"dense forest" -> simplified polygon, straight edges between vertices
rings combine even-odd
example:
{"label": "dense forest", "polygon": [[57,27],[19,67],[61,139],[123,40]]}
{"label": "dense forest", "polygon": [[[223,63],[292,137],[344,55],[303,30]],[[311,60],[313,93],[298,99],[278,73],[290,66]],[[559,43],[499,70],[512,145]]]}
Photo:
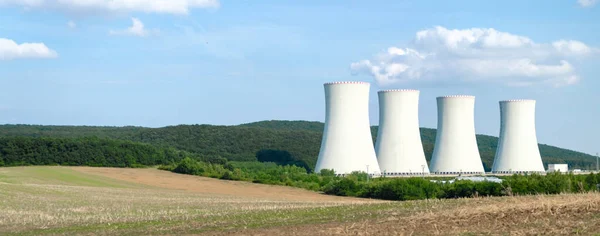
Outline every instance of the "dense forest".
{"label": "dense forest", "polygon": [[[194,125],[187,125],[169,126],[160,128],[128,127],[58,126],[18,125],[0,125],[0,137],[39,137],[72,138],[95,137],[103,139],[112,139],[150,144],[158,148],[172,148],[184,151],[197,156],[217,158],[223,158],[233,161],[256,161],[258,156],[266,154],[272,155],[265,158],[273,161],[273,154],[280,153],[282,158],[286,159],[285,163],[297,163],[313,168],[316,163],[322,137],[323,123],[319,122],[297,121],[262,121],[234,126]],[[595,157],[583,153],[540,144],[540,150],[545,165],[549,163],[567,163],[572,168],[588,168],[595,167]],[[492,165],[498,138],[485,135],[478,135],[477,139],[481,156],[485,169],[489,171]],[[421,128],[421,136],[427,160],[430,159],[435,141],[436,129]],[[372,129],[373,141],[378,133],[375,125]]]}
{"label": "dense forest", "polygon": [[225,164],[226,160],[222,159],[206,158],[199,157],[199,155],[177,150],[173,148],[160,148],[152,145],[112,139],[103,139],[94,137],[78,138],[60,138],[44,137],[40,138],[24,137],[4,137],[0,139],[0,166],[46,165],[96,166],[111,167],[136,167],[162,165],[176,163],[186,157],[201,161],[208,163],[214,163]]}

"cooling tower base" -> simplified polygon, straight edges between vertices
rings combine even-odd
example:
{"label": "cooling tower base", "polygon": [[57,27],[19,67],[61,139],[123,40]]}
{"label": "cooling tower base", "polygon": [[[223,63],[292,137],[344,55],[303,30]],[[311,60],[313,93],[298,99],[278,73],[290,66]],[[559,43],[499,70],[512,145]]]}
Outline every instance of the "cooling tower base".
{"label": "cooling tower base", "polygon": [[486,173],[484,172],[434,172],[431,174],[438,175],[483,175]]}
{"label": "cooling tower base", "polygon": [[543,171],[493,171],[490,173],[495,174],[544,174],[547,172]]}
{"label": "cooling tower base", "polygon": [[430,175],[430,173],[428,172],[392,172],[390,173],[384,173],[381,175],[386,176],[391,176],[389,177],[396,176],[417,176]]}

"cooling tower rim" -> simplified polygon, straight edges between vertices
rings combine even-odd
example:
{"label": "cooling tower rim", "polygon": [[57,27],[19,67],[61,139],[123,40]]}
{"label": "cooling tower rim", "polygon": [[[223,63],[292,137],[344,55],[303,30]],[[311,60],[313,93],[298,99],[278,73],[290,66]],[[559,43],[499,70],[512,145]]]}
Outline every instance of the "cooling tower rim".
{"label": "cooling tower rim", "polygon": [[509,100],[503,100],[498,102],[503,103],[521,102],[531,102],[535,103],[536,101],[537,100],[529,99],[511,99]]}
{"label": "cooling tower rim", "polygon": [[368,85],[371,83],[360,81],[338,81],[334,82],[328,82],[323,84],[325,85],[329,85],[346,84],[361,84]]}
{"label": "cooling tower rim", "polygon": [[395,92],[419,92],[419,90],[413,89],[390,89],[388,90],[382,90],[378,91],[378,93],[382,93]]}
{"label": "cooling tower rim", "polygon": [[469,95],[449,95],[445,96],[440,96],[436,98],[438,99],[455,98],[462,98],[471,99],[475,99],[475,96]]}

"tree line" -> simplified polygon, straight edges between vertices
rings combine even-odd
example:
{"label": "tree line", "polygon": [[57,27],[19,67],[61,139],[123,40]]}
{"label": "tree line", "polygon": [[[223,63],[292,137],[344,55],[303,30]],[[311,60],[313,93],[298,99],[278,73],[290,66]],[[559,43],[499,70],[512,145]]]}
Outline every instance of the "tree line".
{"label": "tree line", "polygon": [[205,162],[214,163],[225,164],[227,160],[217,157],[205,157],[167,147],[159,147],[148,144],[119,140],[92,137],[76,138],[59,138],[43,137],[39,138],[25,137],[4,137],[0,139],[0,166],[48,165],[89,166],[116,167],[137,167],[163,165],[177,162],[186,157]]}
{"label": "tree line", "polygon": [[[285,152],[289,154],[278,155],[283,159],[274,161],[280,163],[288,163],[290,158],[299,165],[314,168],[320,148],[323,128],[323,123],[319,122],[297,121],[264,121],[234,126],[192,125],[185,125],[169,126],[160,128],[128,127],[59,126],[11,125],[0,125],[0,137],[48,137],[71,138],[95,137],[151,144],[160,147],[169,147],[188,152],[196,155],[221,157],[231,161],[257,161],[257,152],[264,150],[271,150]],[[595,157],[583,153],[551,146],[539,144],[540,150],[544,164],[553,163],[564,163],[569,164],[571,168],[588,168],[595,167]],[[481,135],[476,135],[482,162],[486,171],[491,169],[498,141],[496,137]],[[421,137],[427,161],[431,158],[435,142],[436,129],[421,128]],[[373,142],[375,141],[378,126],[372,127]]]}
{"label": "tree line", "polygon": [[600,174],[575,175],[571,174],[551,173],[544,175],[535,174],[527,175],[516,175],[499,177],[504,181],[500,183],[487,181],[477,182],[469,180],[459,180],[452,182],[437,182],[427,177],[393,178],[369,178],[365,172],[354,172],[344,177],[336,176],[332,170],[323,170],[319,173],[309,173],[303,168],[291,165],[282,166],[275,163],[243,162],[229,162],[225,165],[210,163],[206,163],[189,158],[185,158],[181,162],[160,166],[161,169],[179,173],[231,180],[298,187],[333,195],[392,200],[408,200],[454,198],[485,196],[503,196],[568,193],[580,193],[600,190]]}

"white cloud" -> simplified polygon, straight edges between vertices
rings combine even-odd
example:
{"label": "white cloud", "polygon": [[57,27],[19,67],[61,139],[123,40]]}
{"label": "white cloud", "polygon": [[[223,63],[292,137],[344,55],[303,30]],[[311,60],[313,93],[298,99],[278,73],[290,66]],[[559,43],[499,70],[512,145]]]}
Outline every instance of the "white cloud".
{"label": "white cloud", "polygon": [[114,35],[126,35],[144,37],[149,35],[152,33],[156,33],[159,31],[157,30],[146,30],[142,21],[137,18],[133,17],[131,18],[132,22],[132,26],[124,30],[113,30],[109,31],[109,34]]}
{"label": "white cloud", "polygon": [[72,21],[68,21],[67,24],[67,25],[69,28],[74,29],[77,27],[76,23]]}
{"label": "white cloud", "polygon": [[17,44],[15,41],[3,38],[0,38],[0,60],[24,59],[27,58],[55,58],[59,55],[53,50],[48,48],[45,44],[41,43],[27,43]]}
{"label": "white cloud", "polygon": [[594,6],[597,2],[597,0],[579,0],[577,1],[580,6],[585,7],[590,7]]}
{"label": "white cloud", "polygon": [[532,44],[532,40],[526,37],[510,34],[511,33],[500,32],[494,29],[486,29],[476,28],[460,30],[456,29],[451,30],[438,26],[433,29],[425,30],[417,32],[416,37],[417,44],[423,46],[440,46],[445,47],[450,50],[460,50],[466,47],[481,48],[513,48],[526,46]]}
{"label": "white cloud", "polygon": [[353,74],[365,74],[370,75],[382,86],[398,83],[417,82],[489,82],[500,83],[512,86],[528,86],[538,84],[548,84],[556,86],[561,86],[573,84],[579,81],[579,77],[571,59],[579,59],[595,53],[599,49],[592,48],[581,42],[572,40],[559,40],[551,43],[543,44],[536,43],[527,37],[499,31],[490,28],[448,29],[440,26],[418,32],[408,48],[391,47],[384,52],[377,55],[372,59],[351,63],[350,68]]}
{"label": "white cloud", "polygon": [[553,47],[558,51],[564,54],[569,55],[586,55],[592,53],[592,48],[589,47],[583,43],[578,41],[572,40],[560,40],[552,43]]}
{"label": "white cloud", "polygon": [[93,13],[97,12],[108,13],[137,12],[153,13],[176,14],[188,14],[192,8],[217,8],[221,5],[218,0],[0,0],[0,5],[19,6],[29,9],[35,9],[54,10],[71,13]]}

